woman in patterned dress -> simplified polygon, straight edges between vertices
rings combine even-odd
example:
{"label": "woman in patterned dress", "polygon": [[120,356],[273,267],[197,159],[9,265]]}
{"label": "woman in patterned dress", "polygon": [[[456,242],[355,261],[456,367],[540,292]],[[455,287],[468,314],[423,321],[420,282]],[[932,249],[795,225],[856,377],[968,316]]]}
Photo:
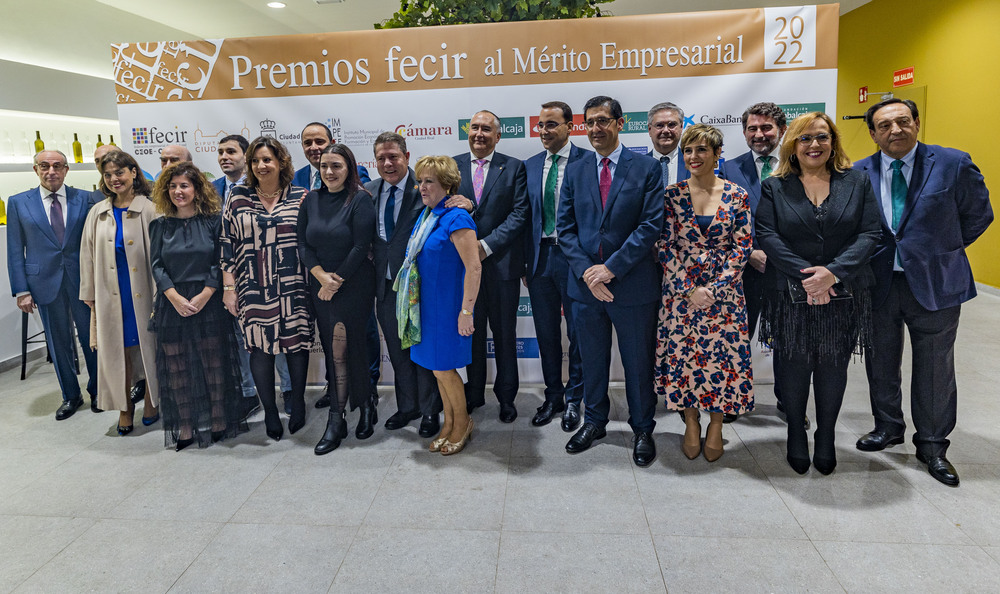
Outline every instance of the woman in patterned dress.
{"label": "woman in patterned dress", "polygon": [[657,393],[664,398],[668,409],[682,411],[686,426],[682,450],[690,460],[701,454],[700,410],[707,410],[711,418],[705,435],[704,454],[708,461],[716,461],[723,453],[722,426],[724,413],[741,414],[753,410],[752,370],[746,310],[741,277],[752,246],[750,215],[747,192],[739,187],[714,175],[721,151],[723,137],[719,129],[699,123],[686,129],[680,141],[681,154],[692,177],[666,189],[664,226],[657,250],[664,271],[663,294],[659,316],[655,375]]}
{"label": "woman in patterned dress", "polygon": [[305,189],[290,185],[294,172],[288,151],[279,141],[268,137],[259,137],[250,144],[246,184],[234,187],[223,218],[223,302],[231,314],[238,317],[250,354],[251,370],[265,414],[266,435],[277,441],[281,439],[283,431],[275,401],[274,364],[277,353],[286,355],[292,387],[289,432],[293,434],[303,427],[305,422],[304,394],[313,329],[306,272],[298,256],[297,220]]}

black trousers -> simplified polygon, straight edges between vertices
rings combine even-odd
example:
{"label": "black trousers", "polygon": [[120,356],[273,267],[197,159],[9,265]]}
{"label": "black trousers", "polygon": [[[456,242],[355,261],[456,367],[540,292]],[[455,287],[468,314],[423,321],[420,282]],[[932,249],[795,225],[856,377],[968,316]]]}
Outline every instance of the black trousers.
{"label": "black trousers", "polygon": [[487,340],[486,331],[487,320],[493,337],[496,374],[494,382],[494,392],[500,404],[513,404],[519,387],[516,344],[516,320],[520,291],[520,279],[506,280],[501,278],[493,265],[483,265],[481,283],[474,311],[474,331],[472,343],[472,363],[467,367],[468,381],[466,388],[466,404],[480,406],[485,402]]}
{"label": "black trousers", "polygon": [[961,305],[936,311],[927,310],[916,301],[902,272],[894,272],[887,299],[881,306],[873,309],[873,346],[866,354],[866,365],[872,410],[876,429],[903,436],[906,427],[902,410],[901,369],[905,326],[909,333],[912,353],[911,396],[911,413],[916,431],[912,438],[917,450],[926,456],[944,456],[950,443],[947,437],[956,425],[957,403],[957,387],[955,375],[954,352]]}
{"label": "black trousers", "polygon": [[[749,340],[753,340],[757,327],[764,301],[765,285],[765,276],[748,264],[744,269],[742,277],[748,318]],[[773,391],[777,402],[783,406],[780,378],[780,359],[775,355],[772,359],[772,366],[774,377]]]}
{"label": "black trousers", "polygon": [[398,331],[398,323],[396,313],[396,292],[392,290],[391,282],[386,282],[382,295],[378,296],[376,309],[393,369],[395,393],[398,411],[406,413],[418,412],[425,416],[439,413],[443,407],[436,380],[432,372],[412,362],[409,349],[402,349]]}

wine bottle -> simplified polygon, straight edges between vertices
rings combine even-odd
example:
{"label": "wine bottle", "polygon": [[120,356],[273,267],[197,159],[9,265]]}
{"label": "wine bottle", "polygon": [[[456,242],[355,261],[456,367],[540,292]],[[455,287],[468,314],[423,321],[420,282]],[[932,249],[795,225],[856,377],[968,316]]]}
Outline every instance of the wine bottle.
{"label": "wine bottle", "polygon": [[110,135],[109,145],[112,146],[117,146],[114,141],[113,135]]}
{"label": "wine bottle", "polygon": [[104,145],[103,140],[102,142],[101,136],[99,133],[97,136],[97,140],[96,147],[100,147]]}
{"label": "wine bottle", "polygon": [[36,131],[36,138],[34,142],[34,149],[36,154],[43,151],[45,147],[44,141],[40,138],[40,131]]}
{"label": "wine bottle", "polygon": [[83,156],[82,145],[79,141],[77,132],[73,134],[74,137],[72,145],[73,150],[74,162],[77,163],[83,163]]}

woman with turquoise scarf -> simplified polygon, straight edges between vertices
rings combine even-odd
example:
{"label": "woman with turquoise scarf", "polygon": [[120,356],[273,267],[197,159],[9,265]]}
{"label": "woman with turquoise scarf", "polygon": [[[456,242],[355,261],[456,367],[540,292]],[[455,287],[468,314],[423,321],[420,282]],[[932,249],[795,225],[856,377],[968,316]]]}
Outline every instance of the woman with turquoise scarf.
{"label": "woman with turquoise scarf", "polygon": [[452,455],[464,449],[474,425],[466,409],[464,386],[457,369],[472,363],[473,310],[479,289],[481,270],[475,224],[468,212],[462,209],[445,207],[446,198],[458,189],[461,178],[455,161],[448,156],[424,156],[416,163],[415,172],[422,199],[426,207],[415,225],[407,246],[406,256],[396,280],[398,329],[403,348],[409,348],[412,362],[434,372],[443,402],[444,420],[440,434],[430,444],[429,451]]}

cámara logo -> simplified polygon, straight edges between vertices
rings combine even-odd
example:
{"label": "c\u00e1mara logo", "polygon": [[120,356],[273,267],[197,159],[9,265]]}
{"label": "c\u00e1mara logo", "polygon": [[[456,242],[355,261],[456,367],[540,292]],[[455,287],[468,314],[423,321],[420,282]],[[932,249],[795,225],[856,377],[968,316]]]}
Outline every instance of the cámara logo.
{"label": "c\u00e1mara logo", "polygon": [[393,130],[398,134],[408,139],[417,140],[423,140],[434,139],[441,136],[451,136],[453,132],[452,126],[419,126],[412,124],[400,124]]}

